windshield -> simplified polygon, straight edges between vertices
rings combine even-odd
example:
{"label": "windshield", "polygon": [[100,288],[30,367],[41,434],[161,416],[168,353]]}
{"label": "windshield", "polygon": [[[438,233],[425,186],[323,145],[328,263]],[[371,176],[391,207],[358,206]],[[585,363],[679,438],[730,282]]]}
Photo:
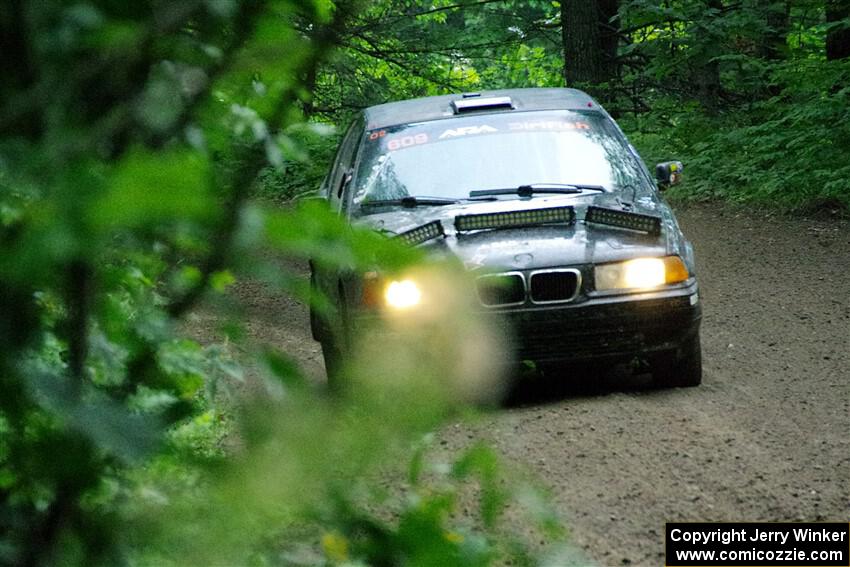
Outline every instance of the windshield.
{"label": "windshield", "polygon": [[471,191],[502,188],[514,188],[522,185],[549,184],[600,186],[610,191],[639,186],[643,181],[640,165],[607,118],[598,114],[567,111],[547,111],[480,115],[406,125],[367,131],[353,199],[355,206],[372,201],[401,199],[407,197],[468,198]]}

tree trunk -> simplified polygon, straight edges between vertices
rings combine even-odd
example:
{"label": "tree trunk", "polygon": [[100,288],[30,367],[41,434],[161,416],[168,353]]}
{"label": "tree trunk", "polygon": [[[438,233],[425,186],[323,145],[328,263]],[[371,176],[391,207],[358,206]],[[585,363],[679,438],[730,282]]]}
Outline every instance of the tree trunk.
{"label": "tree trunk", "polygon": [[[828,31],[826,39],[826,56],[827,60],[838,60],[850,57],[850,28],[844,27],[845,28]],[[850,0],[826,0],[826,18],[827,24],[839,22],[850,17]]]}
{"label": "tree trunk", "polygon": [[[698,97],[702,105],[708,112],[713,113],[717,111],[722,90],[720,78],[719,64],[715,57],[719,55],[717,43],[709,32],[708,25],[704,23],[697,28],[706,31],[705,38],[697,51],[698,55],[693,61],[692,75],[698,91]],[[706,12],[710,14],[719,14],[723,8],[722,0],[706,0],[705,4]]]}
{"label": "tree trunk", "polygon": [[614,19],[618,14],[619,0],[597,0],[598,14],[598,23],[600,31],[599,38],[599,45],[602,55],[602,61],[604,68],[605,80],[611,81],[618,77],[619,65],[618,66],[617,54],[620,36],[619,19]]}
{"label": "tree trunk", "polygon": [[9,109],[23,102],[13,97],[34,86],[37,80],[37,71],[32,64],[31,41],[28,36],[26,0],[12,0],[0,12],[0,75],[0,112],[8,121],[0,124],[4,134],[22,135],[31,138],[36,138],[41,132],[41,117],[39,112],[34,109],[19,114],[11,118],[6,114]]}
{"label": "tree trunk", "polygon": [[586,89],[594,96],[606,102],[613,98],[610,84],[617,76],[618,25],[610,21],[617,13],[619,0],[561,0],[561,22],[564,59],[564,77],[568,86]]}
{"label": "tree trunk", "polygon": [[768,60],[775,61],[784,59],[787,51],[787,36],[790,24],[790,5],[788,1],[766,0],[760,0],[759,5],[765,15],[766,30],[759,49],[759,55]]}

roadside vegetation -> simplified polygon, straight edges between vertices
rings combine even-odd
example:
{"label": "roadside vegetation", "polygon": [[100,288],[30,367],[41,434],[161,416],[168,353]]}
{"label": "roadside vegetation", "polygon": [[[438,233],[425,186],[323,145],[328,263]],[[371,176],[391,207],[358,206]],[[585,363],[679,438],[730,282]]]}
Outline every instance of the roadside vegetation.
{"label": "roadside vegetation", "polygon": [[[569,547],[556,545],[565,531],[534,483],[484,445],[458,455],[434,457],[430,433],[450,420],[475,418],[469,406],[493,389],[495,341],[475,318],[452,334],[426,320],[400,331],[394,357],[381,356],[388,345],[367,345],[348,371],[359,386],[352,395],[332,398],[306,379],[287,353],[247,341],[241,313],[227,290],[249,278],[326,309],[286,261],[317,261],[357,271],[401,269],[421,261],[416,252],[367,232],[351,232],[315,202],[277,206],[317,188],[341,130],[357,108],[411,96],[493,88],[570,85],[588,89],[610,108],[647,160],[683,159],[689,180],[677,193],[679,198],[716,199],[843,214],[848,208],[850,61],[850,6],[842,0],[801,2],[687,0],[664,3],[612,1],[350,2],[267,0],[42,3],[11,0],[0,13],[0,361],[0,565],[164,565],[225,564],[472,565],[582,562]],[[201,344],[184,336],[185,319],[199,309],[213,313],[221,341]],[[446,355],[434,362],[417,345],[436,346]],[[457,266],[435,265],[427,268],[457,278]]]}

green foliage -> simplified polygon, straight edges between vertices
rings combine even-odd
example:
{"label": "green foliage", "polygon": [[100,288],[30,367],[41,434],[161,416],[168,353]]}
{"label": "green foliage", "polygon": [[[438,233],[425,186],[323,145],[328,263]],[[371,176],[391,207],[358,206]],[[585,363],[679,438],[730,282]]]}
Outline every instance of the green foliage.
{"label": "green foliage", "polygon": [[700,3],[682,2],[663,10],[650,3],[635,0],[622,11],[624,24],[636,27],[626,52],[649,62],[633,69],[626,77],[635,87],[652,85],[653,90],[641,92],[641,103],[653,109],[624,117],[620,122],[649,163],[675,158],[684,160],[687,169],[686,184],[670,193],[681,198],[720,199],[736,202],[756,202],[787,210],[825,210],[840,214],[850,209],[850,199],[843,188],[848,171],[844,156],[850,146],[846,121],[841,118],[850,93],[845,87],[850,77],[848,61],[826,61],[823,52],[824,25],[817,7],[780,2],[726,7],[709,19],[700,13]]}
{"label": "green foliage", "polygon": [[544,86],[561,85],[558,34],[551,26],[556,7],[548,0],[467,3],[406,1],[402,2],[381,0],[368,3],[353,19],[338,39],[339,48],[316,76],[313,103],[309,108],[316,114],[342,124],[355,109],[388,101],[421,96],[513,86]]}
{"label": "green foliage", "polygon": [[[681,196],[702,199],[718,198],[736,202],[763,202],[782,209],[828,208],[836,212],[850,208],[845,181],[850,170],[842,157],[850,146],[850,132],[840,117],[842,104],[847,95],[846,89],[837,90],[834,94],[826,90],[819,93],[795,93],[796,87],[791,83],[782,94],[800,102],[796,106],[783,102],[782,96],[757,103],[748,115],[733,113],[709,119],[698,115],[671,115],[667,124],[653,124],[654,134],[640,134],[633,136],[633,141],[646,155],[665,159],[672,155],[688,163],[687,182],[677,193]],[[843,63],[843,75],[848,76],[848,66]]]}
{"label": "green foliage", "polygon": [[273,200],[286,202],[301,196],[317,191],[327,171],[328,165],[332,161],[339,139],[334,128],[329,125],[311,123],[296,125],[278,139],[278,144],[281,149],[281,164],[277,167],[268,167],[261,173],[256,185],[256,194],[261,197]]}
{"label": "green foliage", "polygon": [[[514,538],[504,547],[497,520],[510,504],[525,502],[504,489],[495,458],[476,449],[436,485],[422,452],[410,445],[464,409],[469,392],[446,382],[446,363],[424,365],[425,347],[392,360],[378,352],[352,362],[351,379],[363,381],[355,396],[330,398],[310,384],[286,353],[247,341],[228,290],[247,278],[327,308],[283,258],[312,261],[353,271],[441,270],[455,278],[455,267],[425,262],[418,252],[371,231],[353,230],[315,201],[285,208],[251,202],[252,191],[285,200],[317,188],[336,141],[327,128],[303,118],[318,115],[308,92],[320,61],[349,28],[342,26],[357,8],[352,3],[270,1],[120,2],[92,0],[76,4],[15,2],[0,17],[4,43],[17,57],[3,59],[0,97],[0,563],[22,565],[293,564],[296,551],[307,550],[308,563],[375,562],[422,565],[438,562],[485,565],[507,556],[531,561],[535,555]],[[226,343],[204,343],[185,337],[186,315],[202,312],[228,328]],[[475,344],[431,331],[421,343],[468,357],[486,352],[482,330],[472,327]],[[381,475],[411,455],[416,453],[420,474],[409,488],[380,493]],[[481,486],[481,521],[456,514],[463,484]],[[436,31],[454,19],[437,4],[411,26]],[[388,85],[403,77],[405,65],[376,63]],[[473,81],[460,64],[442,68],[459,81]],[[372,37],[365,31],[344,36],[364,49]],[[402,45],[387,37],[386,49]]]}
{"label": "green foliage", "polygon": [[[128,545],[136,551],[132,560],[139,565],[250,564],[483,565],[506,559],[518,564],[535,564],[541,552],[536,538],[561,535],[551,521],[554,515],[541,493],[520,475],[508,472],[491,452],[477,445],[457,457],[434,454],[432,434],[420,434],[443,420],[445,405],[432,404],[415,420],[402,404],[427,401],[411,390],[390,401],[371,396],[346,407],[314,397],[309,391],[294,389],[286,401],[270,404],[268,399],[241,408],[247,415],[234,422],[242,446],[216,468],[176,466],[172,457],[160,457],[134,479],[129,520],[133,528],[124,535]],[[195,454],[207,444],[219,442],[208,425],[215,415],[208,414],[179,429],[174,442],[190,446]],[[420,438],[413,444],[420,474],[406,486],[394,481],[400,472],[399,466],[410,453],[410,440]],[[521,516],[526,529],[519,534],[511,522]],[[386,428],[385,419],[393,419],[394,428]]]}

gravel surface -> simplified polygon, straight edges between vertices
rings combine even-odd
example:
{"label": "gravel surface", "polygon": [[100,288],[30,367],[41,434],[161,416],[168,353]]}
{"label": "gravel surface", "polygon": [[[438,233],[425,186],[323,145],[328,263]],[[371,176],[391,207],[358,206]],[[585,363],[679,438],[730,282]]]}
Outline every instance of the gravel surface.
{"label": "gravel surface", "polygon": [[[555,504],[570,527],[572,541],[600,565],[662,565],[665,521],[850,521],[850,222],[797,219],[702,206],[682,207],[676,214],[696,249],[704,312],[702,331],[704,382],[699,388],[657,391],[640,387],[641,381],[616,370],[587,369],[568,384],[529,385],[528,398],[471,424],[453,424],[439,434],[447,449],[465,447],[474,439],[488,440],[509,459],[527,465],[551,491]],[[306,308],[293,300],[269,294],[259,286],[243,285],[239,293],[248,308],[250,335],[294,354],[309,374],[320,380],[323,373],[319,346],[310,339]]]}

